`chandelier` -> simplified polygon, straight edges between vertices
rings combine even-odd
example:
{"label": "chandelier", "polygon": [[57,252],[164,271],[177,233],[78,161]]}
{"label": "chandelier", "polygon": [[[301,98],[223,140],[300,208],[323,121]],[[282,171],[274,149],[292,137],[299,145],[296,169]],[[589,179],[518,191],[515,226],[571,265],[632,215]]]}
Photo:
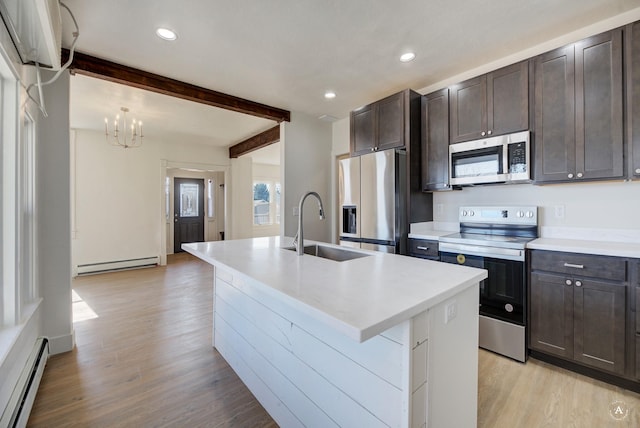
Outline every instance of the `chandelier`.
{"label": "chandelier", "polygon": [[112,145],[127,148],[133,148],[140,147],[142,144],[143,133],[142,132],[142,122],[133,119],[127,127],[127,118],[126,116],[130,109],[121,106],[122,118],[121,118],[119,113],[113,122],[113,134],[110,136],[109,129],[109,122],[107,118],[105,118],[105,133],[107,141]]}

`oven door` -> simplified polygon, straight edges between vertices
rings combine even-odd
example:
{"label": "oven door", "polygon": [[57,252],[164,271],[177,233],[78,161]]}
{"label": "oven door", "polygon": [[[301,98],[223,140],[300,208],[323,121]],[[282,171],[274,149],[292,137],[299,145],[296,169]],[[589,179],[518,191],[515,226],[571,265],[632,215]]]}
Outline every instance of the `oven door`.
{"label": "oven door", "polygon": [[488,278],[480,282],[480,314],[524,326],[525,322],[525,292],[526,288],[525,263],[521,261],[458,253],[440,252],[440,261],[448,263],[457,264],[485,269],[488,271]]}

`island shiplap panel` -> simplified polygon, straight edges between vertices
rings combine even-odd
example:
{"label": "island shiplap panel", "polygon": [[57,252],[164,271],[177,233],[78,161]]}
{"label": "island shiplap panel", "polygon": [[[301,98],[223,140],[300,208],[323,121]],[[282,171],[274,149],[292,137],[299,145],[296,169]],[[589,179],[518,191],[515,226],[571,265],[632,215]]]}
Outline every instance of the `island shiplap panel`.
{"label": "island shiplap panel", "polygon": [[[219,280],[232,285],[215,291],[228,300],[232,298],[229,294],[235,295],[242,294],[252,298],[238,303],[243,305],[242,313],[263,329],[270,328],[274,331],[268,333],[286,346],[286,342],[282,335],[283,331],[294,325],[333,348],[397,388],[402,388],[402,343],[401,345],[403,331],[409,328],[409,322],[403,323],[393,329],[392,335],[398,340],[392,340],[380,335],[361,343],[334,331],[319,322],[308,317],[274,299],[255,290],[249,295],[244,291],[248,288],[245,280],[226,274]],[[276,314],[280,319],[274,318],[272,324],[268,325],[264,324],[264,319],[270,313]],[[269,309],[264,305],[268,303]]]}
{"label": "island shiplap panel", "polygon": [[[243,343],[243,349],[239,353],[256,372],[258,376],[276,376],[273,370],[280,373],[322,409],[334,409],[328,416],[341,426],[402,426],[400,414],[402,391],[297,326],[264,306],[264,300],[259,303],[225,282],[218,280],[216,287],[216,338],[233,336],[232,344]],[[305,416],[294,411],[306,424]],[[264,382],[271,385],[275,382],[271,378]],[[268,363],[272,368],[265,367],[261,360]]]}
{"label": "island shiplap panel", "polygon": [[[296,426],[301,426],[311,428],[325,428],[339,427],[339,425],[330,418],[308,397],[263,356],[247,341],[222,318],[217,317],[220,328],[217,340],[220,346],[218,349],[225,358],[230,351],[235,359],[234,363],[239,362],[249,370],[251,376],[257,377],[262,384],[269,385],[268,395],[263,390],[261,394],[253,393],[260,399],[259,395],[272,397],[268,400],[272,404],[276,403],[278,409],[284,408],[290,411],[295,420],[288,418],[286,424],[274,416],[275,420],[282,426],[286,426],[290,423]],[[263,404],[268,409],[271,415],[271,408]]]}
{"label": "island shiplap panel", "polygon": [[223,355],[225,359],[251,391],[258,400],[268,411],[271,417],[282,427],[301,428],[306,427],[282,402],[271,390],[269,386],[257,375],[253,368],[249,366],[235,349],[229,343],[222,333],[216,338],[217,344],[216,349]]}

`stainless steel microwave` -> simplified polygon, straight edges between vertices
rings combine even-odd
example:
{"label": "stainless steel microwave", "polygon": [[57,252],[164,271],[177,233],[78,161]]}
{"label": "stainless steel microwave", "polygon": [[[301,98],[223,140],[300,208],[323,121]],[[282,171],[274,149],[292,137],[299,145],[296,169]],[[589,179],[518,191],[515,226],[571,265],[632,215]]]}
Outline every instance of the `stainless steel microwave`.
{"label": "stainless steel microwave", "polygon": [[449,149],[449,163],[450,185],[459,186],[490,183],[514,183],[530,181],[530,131],[521,132],[466,142],[450,144]]}

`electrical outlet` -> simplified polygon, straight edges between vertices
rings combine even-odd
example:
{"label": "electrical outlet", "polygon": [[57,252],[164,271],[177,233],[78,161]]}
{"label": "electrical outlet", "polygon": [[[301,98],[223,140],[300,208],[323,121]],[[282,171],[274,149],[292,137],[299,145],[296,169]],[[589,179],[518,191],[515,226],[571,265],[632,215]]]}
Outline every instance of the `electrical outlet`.
{"label": "electrical outlet", "polygon": [[445,321],[444,319],[445,324],[446,324],[457,316],[457,303],[455,300],[445,306]]}
{"label": "electrical outlet", "polygon": [[554,206],[555,218],[560,219],[564,219],[565,215],[565,206],[563,205]]}

